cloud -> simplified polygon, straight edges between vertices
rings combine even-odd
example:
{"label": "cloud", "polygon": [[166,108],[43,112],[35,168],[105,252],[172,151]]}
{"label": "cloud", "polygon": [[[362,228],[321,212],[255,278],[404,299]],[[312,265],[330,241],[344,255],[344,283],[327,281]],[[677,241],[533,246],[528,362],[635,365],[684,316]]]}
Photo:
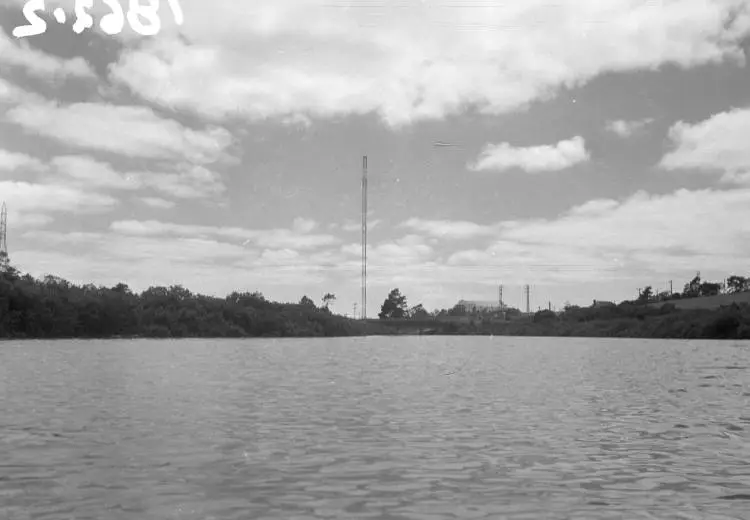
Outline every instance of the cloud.
{"label": "cloud", "polygon": [[[137,190],[143,188],[151,188],[172,197],[184,199],[199,199],[216,197],[225,192],[226,188],[219,174],[202,166],[183,164],[176,165],[177,172],[149,171],[118,172],[110,164],[85,155],[72,155],[54,157],[50,163],[54,168],[56,173],[48,176],[49,182],[78,186],[87,189],[96,189]],[[153,207],[172,207],[174,204],[159,198],[147,197],[142,201]]]}
{"label": "cloud", "polygon": [[111,224],[110,229],[116,232],[130,235],[145,236],[158,236],[219,237],[235,240],[243,240],[244,246],[249,244],[268,249],[288,249],[303,250],[336,244],[340,241],[331,235],[309,233],[317,224],[311,228],[309,220],[301,222],[298,218],[296,223],[297,228],[287,229],[283,228],[258,230],[234,227],[224,227],[185,225],[152,220],[146,221],[116,221]]}
{"label": "cloud", "polygon": [[282,119],[282,124],[289,126],[307,129],[312,126],[312,122],[310,118],[302,114],[294,114],[287,116]]}
{"label": "cloud", "polygon": [[316,228],[318,224],[313,220],[299,217],[294,219],[292,228],[295,232],[302,233],[308,233],[312,231]]}
{"label": "cloud", "polygon": [[473,107],[482,112],[496,114],[522,108],[535,100],[547,98],[560,88],[579,85],[604,72],[655,69],[666,64],[689,67],[726,60],[743,61],[742,39],[750,33],[750,18],[745,0],[649,2],[583,0],[553,4],[540,0],[508,4],[463,5],[417,2],[353,7],[317,0],[257,0],[250,7],[229,2],[206,3],[202,0],[182,0],[186,23],[179,29],[187,37],[181,40],[167,16],[160,37],[127,49],[110,69],[111,78],[146,99],[173,109],[188,109],[214,119],[241,117],[253,120],[307,116],[312,118],[374,113],[393,126],[421,120],[438,119]]}
{"label": "cloud", "polygon": [[143,197],[139,199],[139,200],[146,205],[153,208],[162,209],[171,209],[176,205],[175,202],[156,197]]}
{"label": "cloud", "polygon": [[31,48],[27,41],[23,40],[14,41],[0,28],[0,66],[22,68],[30,75],[45,79],[62,79],[73,77],[89,79],[97,77],[90,65],[83,58],[64,59],[50,55],[38,50]]}
{"label": "cloud", "polygon": [[[267,296],[276,299],[274,292],[287,287],[280,299],[291,293],[295,302],[303,290],[319,287],[329,270],[316,265],[318,257],[314,252],[303,257],[289,249],[252,249],[212,238],[164,236],[137,236],[111,231],[107,233],[62,233],[43,231],[31,231],[23,234],[24,248],[12,253],[12,258],[30,272],[36,275],[52,272],[78,283],[96,283],[111,286],[123,281],[139,292],[153,285],[183,284],[193,291],[223,296],[233,290],[262,290]],[[55,246],[75,244],[75,254],[59,252]]]}
{"label": "cloud", "polygon": [[178,166],[178,173],[150,172],[140,172],[130,174],[135,178],[139,179],[144,185],[151,187],[164,194],[183,199],[196,199],[216,197],[225,192],[226,188],[220,175],[216,172],[201,166],[183,164]]}
{"label": "cloud", "polygon": [[[425,261],[429,259],[434,253],[433,247],[425,243],[424,238],[418,235],[407,235],[397,239],[375,243],[368,247],[368,273],[372,273],[376,277],[371,280],[377,283],[390,283],[393,276],[398,273],[398,269],[394,272],[392,268],[397,267],[402,270],[410,271],[415,268],[419,269]],[[341,247],[340,251],[348,257],[350,269],[354,270],[361,255],[361,244],[348,244]],[[347,265],[345,261],[340,266]],[[368,280],[372,279],[368,275]]]}
{"label": "cloud", "polygon": [[33,100],[25,99],[23,103],[8,110],[5,119],[19,125],[28,132],[59,140],[67,144],[89,149],[105,151],[133,157],[157,159],[186,160],[200,164],[213,162],[219,159],[233,140],[227,129],[214,126],[203,130],[190,129],[173,120],[162,118],[149,108],[140,106],[120,106],[98,103],[76,103],[63,106],[55,102],[39,99]]}
{"label": "cloud", "polygon": [[674,148],[661,159],[660,166],[666,170],[690,169],[724,173],[722,181],[744,183],[750,181],[750,147],[747,140],[750,135],[750,108],[742,108],[720,113],[693,125],[680,120],[671,127],[668,134]]}
{"label": "cloud", "polygon": [[433,220],[424,220],[416,218],[412,218],[400,224],[400,227],[406,227],[418,232],[423,233],[436,238],[457,239],[468,239],[486,236],[491,236],[497,232],[495,226],[487,226],[465,221]]}
{"label": "cloud", "polygon": [[530,173],[555,171],[565,169],[589,159],[589,155],[585,148],[585,143],[583,137],[577,136],[568,140],[563,140],[554,145],[546,145],[526,147],[514,147],[506,142],[496,145],[491,144],[486,146],[475,163],[469,165],[468,168],[474,171],[480,171],[491,170],[502,171],[515,168],[519,168]]}
{"label": "cloud", "polygon": [[0,171],[7,171],[14,172],[18,170],[22,173],[29,171],[42,171],[46,169],[46,165],[41,161],[27,154],[12,152],[0,148]]}
{"label": "cloud", "polygon": [[12,212],[43,214],[43,213],[64,212],[83,214],[99,213],[110,210],[118,204],[117,200],[107,195],[99,194],[81,188],[57,184],[38,184],[20,181],[0,181],[0,193],[8,203],[9,219]]}
{"label": "cloud", "polygon": [[[349,219],[347,219],[341,227],[342,231],[350,232],[361,231],[362,227],[361,221],[357,221]],[[368,217],[367,227],[368,225],[368,230],[372,230],[376,228],[381,225],[383,221],[380,219],[374,219],[370,220]]]}
{"label": "cloud", "polygon": [[274,250],[269,249],[263,250],[262,254],[260,255],[259,262],[264,264],[271,265],[287,264],[300,258],[299,252],[289,248]]}
{"label": "cloud", "polygon": [[9,104],[24,102],[39,102],[43,100],[41,96],[24,90],[12,83],[0,77],[0,103]]}
{"label": "cloud", "polygon": [[101,188],[106,189],[119,189],[134,190],[140,188],[143,184],[137,176],[129,175],[124,175],[114,169],[110,164],[96,160],[90,156],[80,155],[72,155],[68,156],[60,156],[53,158],[50,164],[54,167],[57,173],[50,178],[54,182],[65,182],[64,176],[74,184],[83,189]]}
{"label": "cloud", "polygon": [[451,266],[472,265],[491,273],[498,270],[515,276],[532,277],[539,282],[601,280],[624,276],[632,278],[649,274],[662,276],[690,266],[693,270],[701,268],[741,272],[746,269],[741,260],[750,254],[750,230],[745,223],[750,216],[750,190],[704,190],[696,191],[680,190],[671,194],[652,196],[642,191],[622,201],[598,200],[573,208],[556,219],[533,219],[498,223],[498,232],[489,248],[457,252],[447,261]]}
{"label": "cloud", "polygon": [[634,120],[616,120],[607,122],[606,126],[606,130],[615,134],[623,138],[629,137],[639,130],[654,121],[652,118],[644,118],[646,119]]}

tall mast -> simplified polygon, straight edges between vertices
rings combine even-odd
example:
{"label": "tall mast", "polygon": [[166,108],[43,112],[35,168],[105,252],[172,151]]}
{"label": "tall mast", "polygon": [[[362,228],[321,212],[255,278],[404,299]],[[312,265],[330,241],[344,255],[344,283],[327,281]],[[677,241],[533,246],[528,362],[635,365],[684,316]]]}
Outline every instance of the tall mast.
{"label": "tall mast", "polygon": [[367,156],[363,156],[362,191],[362,246],[361,299],[362,311],[361,315],[363,320],[367,319],[366,293],[367,285]]}

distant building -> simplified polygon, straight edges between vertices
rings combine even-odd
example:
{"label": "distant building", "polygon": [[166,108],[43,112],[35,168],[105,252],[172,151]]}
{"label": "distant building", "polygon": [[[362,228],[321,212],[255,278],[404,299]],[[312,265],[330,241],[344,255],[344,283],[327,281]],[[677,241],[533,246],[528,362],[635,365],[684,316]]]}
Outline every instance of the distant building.
{"label": "distant building", "polygon": [[493,311],[497,311],[502,310],[498,301],[485,301],[463,300],[459,300],[456,306],[463,309],[466,313]]}
{"label": "distant building", "polygon": [[591,307],[596,308],[610,307],[614,307],[617,305],[614,303],[609,301],[593,300],[593,303]]}

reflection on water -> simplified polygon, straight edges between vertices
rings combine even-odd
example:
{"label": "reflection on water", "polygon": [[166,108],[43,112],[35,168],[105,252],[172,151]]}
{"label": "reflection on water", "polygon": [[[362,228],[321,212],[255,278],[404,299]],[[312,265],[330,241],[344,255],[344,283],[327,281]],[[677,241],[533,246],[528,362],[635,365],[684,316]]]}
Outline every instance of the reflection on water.
{"label": "reflection on water", "polygon": [[0,519],[197,519],[493,519],[750,518],[750,343],[534,338],[403,337],[323,340],[125,341],[0,342]]}

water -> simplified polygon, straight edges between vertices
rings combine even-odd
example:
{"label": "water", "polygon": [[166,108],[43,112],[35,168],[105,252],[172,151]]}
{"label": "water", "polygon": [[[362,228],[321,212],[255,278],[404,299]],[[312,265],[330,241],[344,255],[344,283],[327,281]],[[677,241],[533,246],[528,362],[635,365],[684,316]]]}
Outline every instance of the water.
{"label": "water", "polygon": [[750,343],[534,338],[435,337],[353,339],[5,342],[0,349],[0,520],[163,519],[209,520],[260,519],[581,519],[750,518]]}

